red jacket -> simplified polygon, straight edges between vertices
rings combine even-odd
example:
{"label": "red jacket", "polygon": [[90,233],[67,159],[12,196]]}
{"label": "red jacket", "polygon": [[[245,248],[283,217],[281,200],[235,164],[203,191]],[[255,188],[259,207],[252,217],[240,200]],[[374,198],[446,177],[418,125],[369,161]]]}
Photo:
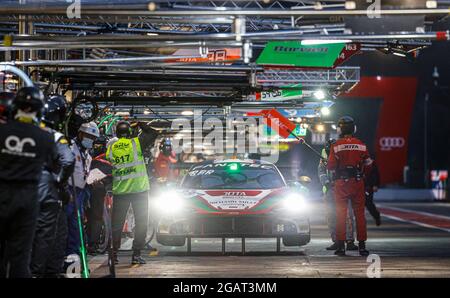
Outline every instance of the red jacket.
{"label": "red jacket", "polygon": [[369,170],[372,163],[372,161],[368,152],[367,147],[362,141],[354,137],[348,138],[341,138],[336,141],[332,146],[330,150],[330,154],[327,165],[327,169],[331,171],[336,171],[340,169],[344,169],[347,167],[354,167],[365,173]]}
{"label": "red jacket", "polygon": [[176,164],[177,161],[175,157],[175,154],[172,152],[170,156],[166,156],[160,152],[154,163],[155,176],[158,178],[166,178],[170,179],[177,178],[179,174],[177,169],[172,169],[171,166],[172,164]]}

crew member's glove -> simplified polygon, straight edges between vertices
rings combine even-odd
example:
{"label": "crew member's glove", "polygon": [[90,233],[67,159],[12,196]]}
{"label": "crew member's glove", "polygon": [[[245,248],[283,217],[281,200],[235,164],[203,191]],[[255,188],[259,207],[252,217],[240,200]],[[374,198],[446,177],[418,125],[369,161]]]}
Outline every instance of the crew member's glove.
{"label": "crew member's glove", "polygon": [[68,204],[71,200],[72,196],[71,192],[69,190],[69,185],[67,184],[63,184],[65,185],[59,185],[58,187],[58,191],[59,197],[63,205],[64,205]]}

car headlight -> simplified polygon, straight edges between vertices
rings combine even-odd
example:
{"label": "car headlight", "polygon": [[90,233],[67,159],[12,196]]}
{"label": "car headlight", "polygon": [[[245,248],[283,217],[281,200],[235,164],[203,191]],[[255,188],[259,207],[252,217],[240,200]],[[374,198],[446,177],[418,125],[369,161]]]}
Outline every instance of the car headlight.
{"label": "car headlight", "polygon": [[184,201],[182,197],[178,192],[174,191],[169,191],[161,194],[157,197],[154,203],[155,208],[160,212],[163,213],[168,214],[172,214],[176,213],[180,211],[184,208]]}
{"label": "car headlight", "polygon": [[284,199],[283,204],[284,207],[287,211],[292,212],[303,212],[307,210],[308,206],[303,196],[297,193],[291,193]]}

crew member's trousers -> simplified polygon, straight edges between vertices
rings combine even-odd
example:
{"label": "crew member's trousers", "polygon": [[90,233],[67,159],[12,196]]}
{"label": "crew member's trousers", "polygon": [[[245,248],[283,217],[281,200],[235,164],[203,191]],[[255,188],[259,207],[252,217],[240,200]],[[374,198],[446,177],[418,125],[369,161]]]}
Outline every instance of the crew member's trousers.
{"label": "crew member's trousers", "polygon": [[357,241],[363,241],[367,240],[367,233],[365,215],[365,205],[364,182],[353,178],[346,180],[340,179],[336,180],[334,187],[336,204],[336,237],[338,241],[346,241],[346,222],[348,203],[350,200],[356,220]]}
{"label": "crew member's trousers", "polygon": [[[66,256],[73,254],[77,254],[80,255],[81,242],[77,211],[75,201],[68,202],[66,209],[67,219],[67,231],[68,231],[66,252]],[[81,223],[83,224],[84,214],[84,203],[88,199],[89,195],[86,189],[81,189],[77,187],[76,190],[76,197],[77,203],[79,210],[81,219]]]}
{"label": "crew member's trousers", "polygon": [[2,251],[0,255],[0,276],[14,278],[27,278],[31,277],[30,266],[31,252],[34,234],[37,215],[36,211],[37,207],[37,182],[33,183],[20,183],[4,182],[0,181],[0,243]]}
{"label": "crew member's trousers", "polygon": [[367,209],[371,215],[374,219],[380,218],[380,213],[377,208],[374,202],[374,195],[373,191],[366,191],[365,194],[365,205]]}
{"label": "crew member's trousers", "polygon": [[47,265],[53,251],[56,239],[58,220],[58,215],[62,205],[59,199],[58,190],[51,174],[47,172],[44,172],[41,177],[38,187],[38,214],[32,253],[31,264],[31,271],[34,276],[44,277],[47,273]]}
{"label": "crew member's trousers", "polygon": [[60,208],[58,215],[57,227],[55,239],[53,247],[51,251],[49,259],[47,262],[46,273],[51,276],[51,275],[55,275],[63,273],[63,267],[66,254],[65,255],[66,249],[68,232],[67,221],[67,215],[65,211],[65,206],[62,207],[64,208]]}
{"label": "crew member's trousers", "polygon": [[124,223],[128,209],[131,204],[134,213],[135,221],[135,225],[134,238],[132,248],[135,251],[139,251],[144,248],[146,239],[148,222],[148,201],[149,199],[147,191],[139,193],[129,194],[113,195],[112,221],[113,249],[115,252],[120,248],[121,242],[121,237]]}
{"label": "crew member's trousers", "polygon": [[[334,243],[336,240],[336,204],[333,190],[328,190],[324,195],[324,200],[326,208],[326,212],[327,222],[331,239]],[[350,202],[348,204],[348,208],[346,222],[346,241],[354,241],[354,232],[355,222],[354,218],[353,209]]]}
{"label": "crew member's trousers", "polygon": [[40,204],[36,231],[33,246],[31,268],[32,274],[42,277],[46,275],[47,263],[50,257],[55,244],[59,210],[60,210],[60,202],[46,202]]}

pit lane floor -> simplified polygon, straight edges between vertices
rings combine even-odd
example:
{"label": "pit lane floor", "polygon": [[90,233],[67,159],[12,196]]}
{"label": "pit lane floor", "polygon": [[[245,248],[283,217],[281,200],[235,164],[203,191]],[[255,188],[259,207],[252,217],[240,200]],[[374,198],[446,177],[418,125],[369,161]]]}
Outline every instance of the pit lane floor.
{"label": "pit lane floor", "polygon": [[[312,241],[307,245],[300,248],[282,247],[282,252],[276,254],[276,239],[246,239],[246,254],[241,256],[241,239],[227,239],[226,246],[227,255],[221,254],[221,239],[192,239],[192,253],[187,256],[186,247],[162,247],[155,242],[151,243],[159,251],[142,253],[148,264],[140,266],[130,266],[131,252],[127,251],[119,252],[119,263],[116,267],[116,277],[123,277],[236,277],[366,277],[369,263],[366,257],[361,257],[355,252],[347,252],[347,257],[338,257],[324,248],[330,244],[322,205],[316,202],[311,211],[311,219]],[[380,256],[381,264],[381,277],[450,277],[450,203],[383,203],[378,205],[383,213],[382,224],[379,228],[375,226],[371,217],[367,213],[369,238],[367,245],[371,253]],[[91,277],[100,277],[108,274],[108,268],[106,264],[106,256],[96,256],[90,259]],[[131,239],[125,239],[121,249],[130,249]]]}

